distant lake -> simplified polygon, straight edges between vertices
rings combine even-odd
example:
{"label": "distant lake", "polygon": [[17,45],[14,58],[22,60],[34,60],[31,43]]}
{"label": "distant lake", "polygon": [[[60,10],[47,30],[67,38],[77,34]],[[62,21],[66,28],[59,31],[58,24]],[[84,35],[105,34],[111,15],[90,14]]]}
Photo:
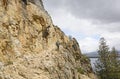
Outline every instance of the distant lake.
{"label": "distant lake", "polygon": [[[85,55],[89,58],[90,58],[91,64],[94,71],[95,69],[94,63],[96,63],[96,59],[97,60],[99,55],[98,54],[97,52],[93,52],[84,54]],[[118,51],[119,55],[119,61],[120,59],[120,51]]]}
{"label": "distant lake", "polygon": [[98,58],[90,58],[90,60],[93,70],[95,70],[95,68],[94,64]]}
{"label": "distant lake", "polygon": [[[90,62],[93,70],[95,70],[94,62],[95,63],[97,62],[95,61],[99,58],[90,58]],[[120,57],[119,58],[120,60]]]}

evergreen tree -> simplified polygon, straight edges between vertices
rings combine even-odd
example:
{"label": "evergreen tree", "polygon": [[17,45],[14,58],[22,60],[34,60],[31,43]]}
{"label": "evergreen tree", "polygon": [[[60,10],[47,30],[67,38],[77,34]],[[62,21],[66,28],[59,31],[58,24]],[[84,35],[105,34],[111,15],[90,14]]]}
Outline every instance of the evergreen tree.
{"label": "evergreen tree", "polygon": [[110,73],[109,74],[111,78],[111,79],[115,78],[113,79],[120,79],[120,64],[119,55],[116,49],[114,48],[116,47],[113,47],[110,54]]}
{"label": "evergreen tree", "polygon": [[106,41],[103,37],[102,39],[101,37],[100,42],[98,53],[99,57],[95,64],[96,70],[96,72],[99,78],[102,79],[120,79],[120,62],[118,57],[118,53],[115,48],[114,46],[110,52],[109,49],[109,48],[107,44],[106,45]]}
{"label": "evergreen tree", "polygon": [[95,68],[96,66],[96,71],[97,75],[101,78],[99,79],[108,79],[108,74],[109,68],[108,64],[110,63],[109,60],[109,53],[110,53],[108,45],[106,44],[106,40],[103,38],[101,38],[99,44],[100,42],[98,53],[99,57],[97,61],[96,60]]}

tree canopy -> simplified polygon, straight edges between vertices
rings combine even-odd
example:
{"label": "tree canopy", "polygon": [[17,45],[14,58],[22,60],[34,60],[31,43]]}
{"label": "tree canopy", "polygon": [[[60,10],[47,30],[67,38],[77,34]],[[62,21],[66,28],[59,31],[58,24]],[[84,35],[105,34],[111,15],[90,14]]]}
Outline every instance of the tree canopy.
{"label": "tree canopy", "polygon": [[114,46],[110,52],[110,48],[109,47],[106,43],[106,42],[105,38],[101,38],[99,42],[99,46],[98,53],[99,57],[95,64],[95,69],[96,73],[100,79],[120,79],[120,61],[118,57],[118,53],[116,49],[115,48]]}

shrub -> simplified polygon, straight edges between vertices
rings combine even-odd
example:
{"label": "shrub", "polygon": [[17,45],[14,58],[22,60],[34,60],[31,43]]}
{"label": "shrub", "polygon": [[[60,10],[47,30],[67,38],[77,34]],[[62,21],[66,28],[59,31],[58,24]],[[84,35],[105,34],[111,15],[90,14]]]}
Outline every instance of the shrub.
{"label": "shrub", "polygon": [[84,74],[85,70],[84,72],[84,69],[80,68],[77,68],[77,71],[82,74]]}

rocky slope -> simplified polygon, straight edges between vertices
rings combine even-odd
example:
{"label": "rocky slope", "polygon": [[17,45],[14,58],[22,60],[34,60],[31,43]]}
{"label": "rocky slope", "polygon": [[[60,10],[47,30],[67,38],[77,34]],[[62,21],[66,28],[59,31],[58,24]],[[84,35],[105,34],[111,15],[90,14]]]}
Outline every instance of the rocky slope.
{"label": "rocky slope", "polygon": [[80,51],[79,46],[75,38],[70,38],[65,35],[57,26],[53,25],[51,18],[44,8],[43,4],[41,0],[0,0],[0,79],[95,79],[95,77],[93,73],[92,72],[91,66],[89,63],[89,59],[82,55]]}

